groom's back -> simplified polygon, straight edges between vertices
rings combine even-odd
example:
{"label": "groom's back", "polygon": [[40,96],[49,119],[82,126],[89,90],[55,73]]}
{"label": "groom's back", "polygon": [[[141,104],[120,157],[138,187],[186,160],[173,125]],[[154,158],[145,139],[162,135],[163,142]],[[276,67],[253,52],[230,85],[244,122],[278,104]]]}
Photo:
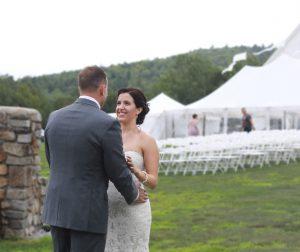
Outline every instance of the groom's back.
{"label": "groom's back", "polygon": [[107,189],[108,179],[103,166],[103,148],[101,141],[103,135],[112,124],[115,121],[105,113],[101,111],[89,101],[78,102],[55,112],[50,116],[45,132],[46,140],[46,150],[51,169],[50,178],[45,206],[44,217],[46,223],[56,226],[92,232],[105,232],[106,228],[107,208]]}

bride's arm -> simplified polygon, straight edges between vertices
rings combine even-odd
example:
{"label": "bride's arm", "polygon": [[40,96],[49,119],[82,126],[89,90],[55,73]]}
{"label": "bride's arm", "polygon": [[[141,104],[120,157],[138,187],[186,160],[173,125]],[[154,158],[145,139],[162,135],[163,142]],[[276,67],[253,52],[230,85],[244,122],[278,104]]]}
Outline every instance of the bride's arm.
{"label": "bride's arm", "polygon": [[152,137],[146,136],[145,135],[145,139],[144,139],[142,148],[143,152],[144,163],[145,167],[145,171],[142,171],[137,167],[133,165],[131,160],[130,157],[128,161],[129,168],[134,174],[138,179],[141,182],[148,187],[152,189],[156,187],[158,179],[159,152],[155,141]]}
{"label": "bride's arm", "polygon": [[147,180],[144,184],[153,190],[156,186],[158,181],[158,175],[159,157],[159,153],[157,145],[155,140],[151,137],[147,135],[146,135],[144,140],[142,149],[143,149],[144,162],[146,174],[145,173],[141,174],[140,174],[145,182],[146,178]]}

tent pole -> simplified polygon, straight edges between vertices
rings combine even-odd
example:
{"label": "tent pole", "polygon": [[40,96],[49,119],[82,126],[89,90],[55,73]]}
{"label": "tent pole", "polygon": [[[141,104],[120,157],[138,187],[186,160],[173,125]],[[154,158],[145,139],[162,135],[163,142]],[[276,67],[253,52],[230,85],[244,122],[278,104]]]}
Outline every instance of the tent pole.
{"label": "tent pole", "polygon": [[228,110],[226,109],[224,109],[224,118],[223,133],[226,134],[227,134],[228,130]]}
{"label": "tent pole", "polygon": [[270,108],[267,108],[266,119],[266,130],[270,130]]}
{"label": "tent pole", "polygon": [[283,118],[282,129],[284,129],[285,131],[286,127],[286,112],[284,109],[283,114]]}
{"label": "tent pole", "polygon": [[[184,113],[184,120],[186,125],[188,125],[188,117],[189,119],[188,115],[189,115],[187,110],[185,108]],[[188,127],[185,127],[185,135],[183,136],[187,137],[188,135]]]}
{"label": "tent pole", "polygon": [[205,128],[206,126],[206,115],[207,114],[203,113],[203,124],[202,135],[205,136],[206,132]]}
{"label": "tent pole", "polygon": [[176,137],[175,136],[175,128],[174,117],[172,113],[172,138]]}
{"label": "tent pole", "polygon": [[164,135],[164,139],[167,139],[168,137],[167,122],[167,116],[166,111],[162,111],[164,112],[162,113],[164,118],[165,126],[164,124],[165,127],[165,131],[164,129],[165,134]]}

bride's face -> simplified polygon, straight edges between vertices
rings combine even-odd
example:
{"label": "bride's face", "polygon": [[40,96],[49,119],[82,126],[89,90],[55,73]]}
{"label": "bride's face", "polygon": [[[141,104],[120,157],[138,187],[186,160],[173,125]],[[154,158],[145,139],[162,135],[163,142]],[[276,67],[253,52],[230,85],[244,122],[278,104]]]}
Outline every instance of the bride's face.
{"label": "bride's face", "polygon": [[117,117],[120,122],[129,122],[133,120],[136,120],[138,113],[139,115],[140,109],[137,108],[131,95],[127,93],[123,93],[118,96],[118,97],[116,109],[116,113]]}

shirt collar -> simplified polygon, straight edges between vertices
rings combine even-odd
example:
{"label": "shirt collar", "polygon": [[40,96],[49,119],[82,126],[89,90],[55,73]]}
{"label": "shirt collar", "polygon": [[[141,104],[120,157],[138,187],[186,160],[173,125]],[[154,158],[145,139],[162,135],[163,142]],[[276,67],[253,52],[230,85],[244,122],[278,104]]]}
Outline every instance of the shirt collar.
{"label": "shirt collar", "polygon": [[92,97],[85,95],[83,95],[78,98],[80,98],[87,99],[96,103],[100,110],[101,108],[101,107],[97,100]]}

